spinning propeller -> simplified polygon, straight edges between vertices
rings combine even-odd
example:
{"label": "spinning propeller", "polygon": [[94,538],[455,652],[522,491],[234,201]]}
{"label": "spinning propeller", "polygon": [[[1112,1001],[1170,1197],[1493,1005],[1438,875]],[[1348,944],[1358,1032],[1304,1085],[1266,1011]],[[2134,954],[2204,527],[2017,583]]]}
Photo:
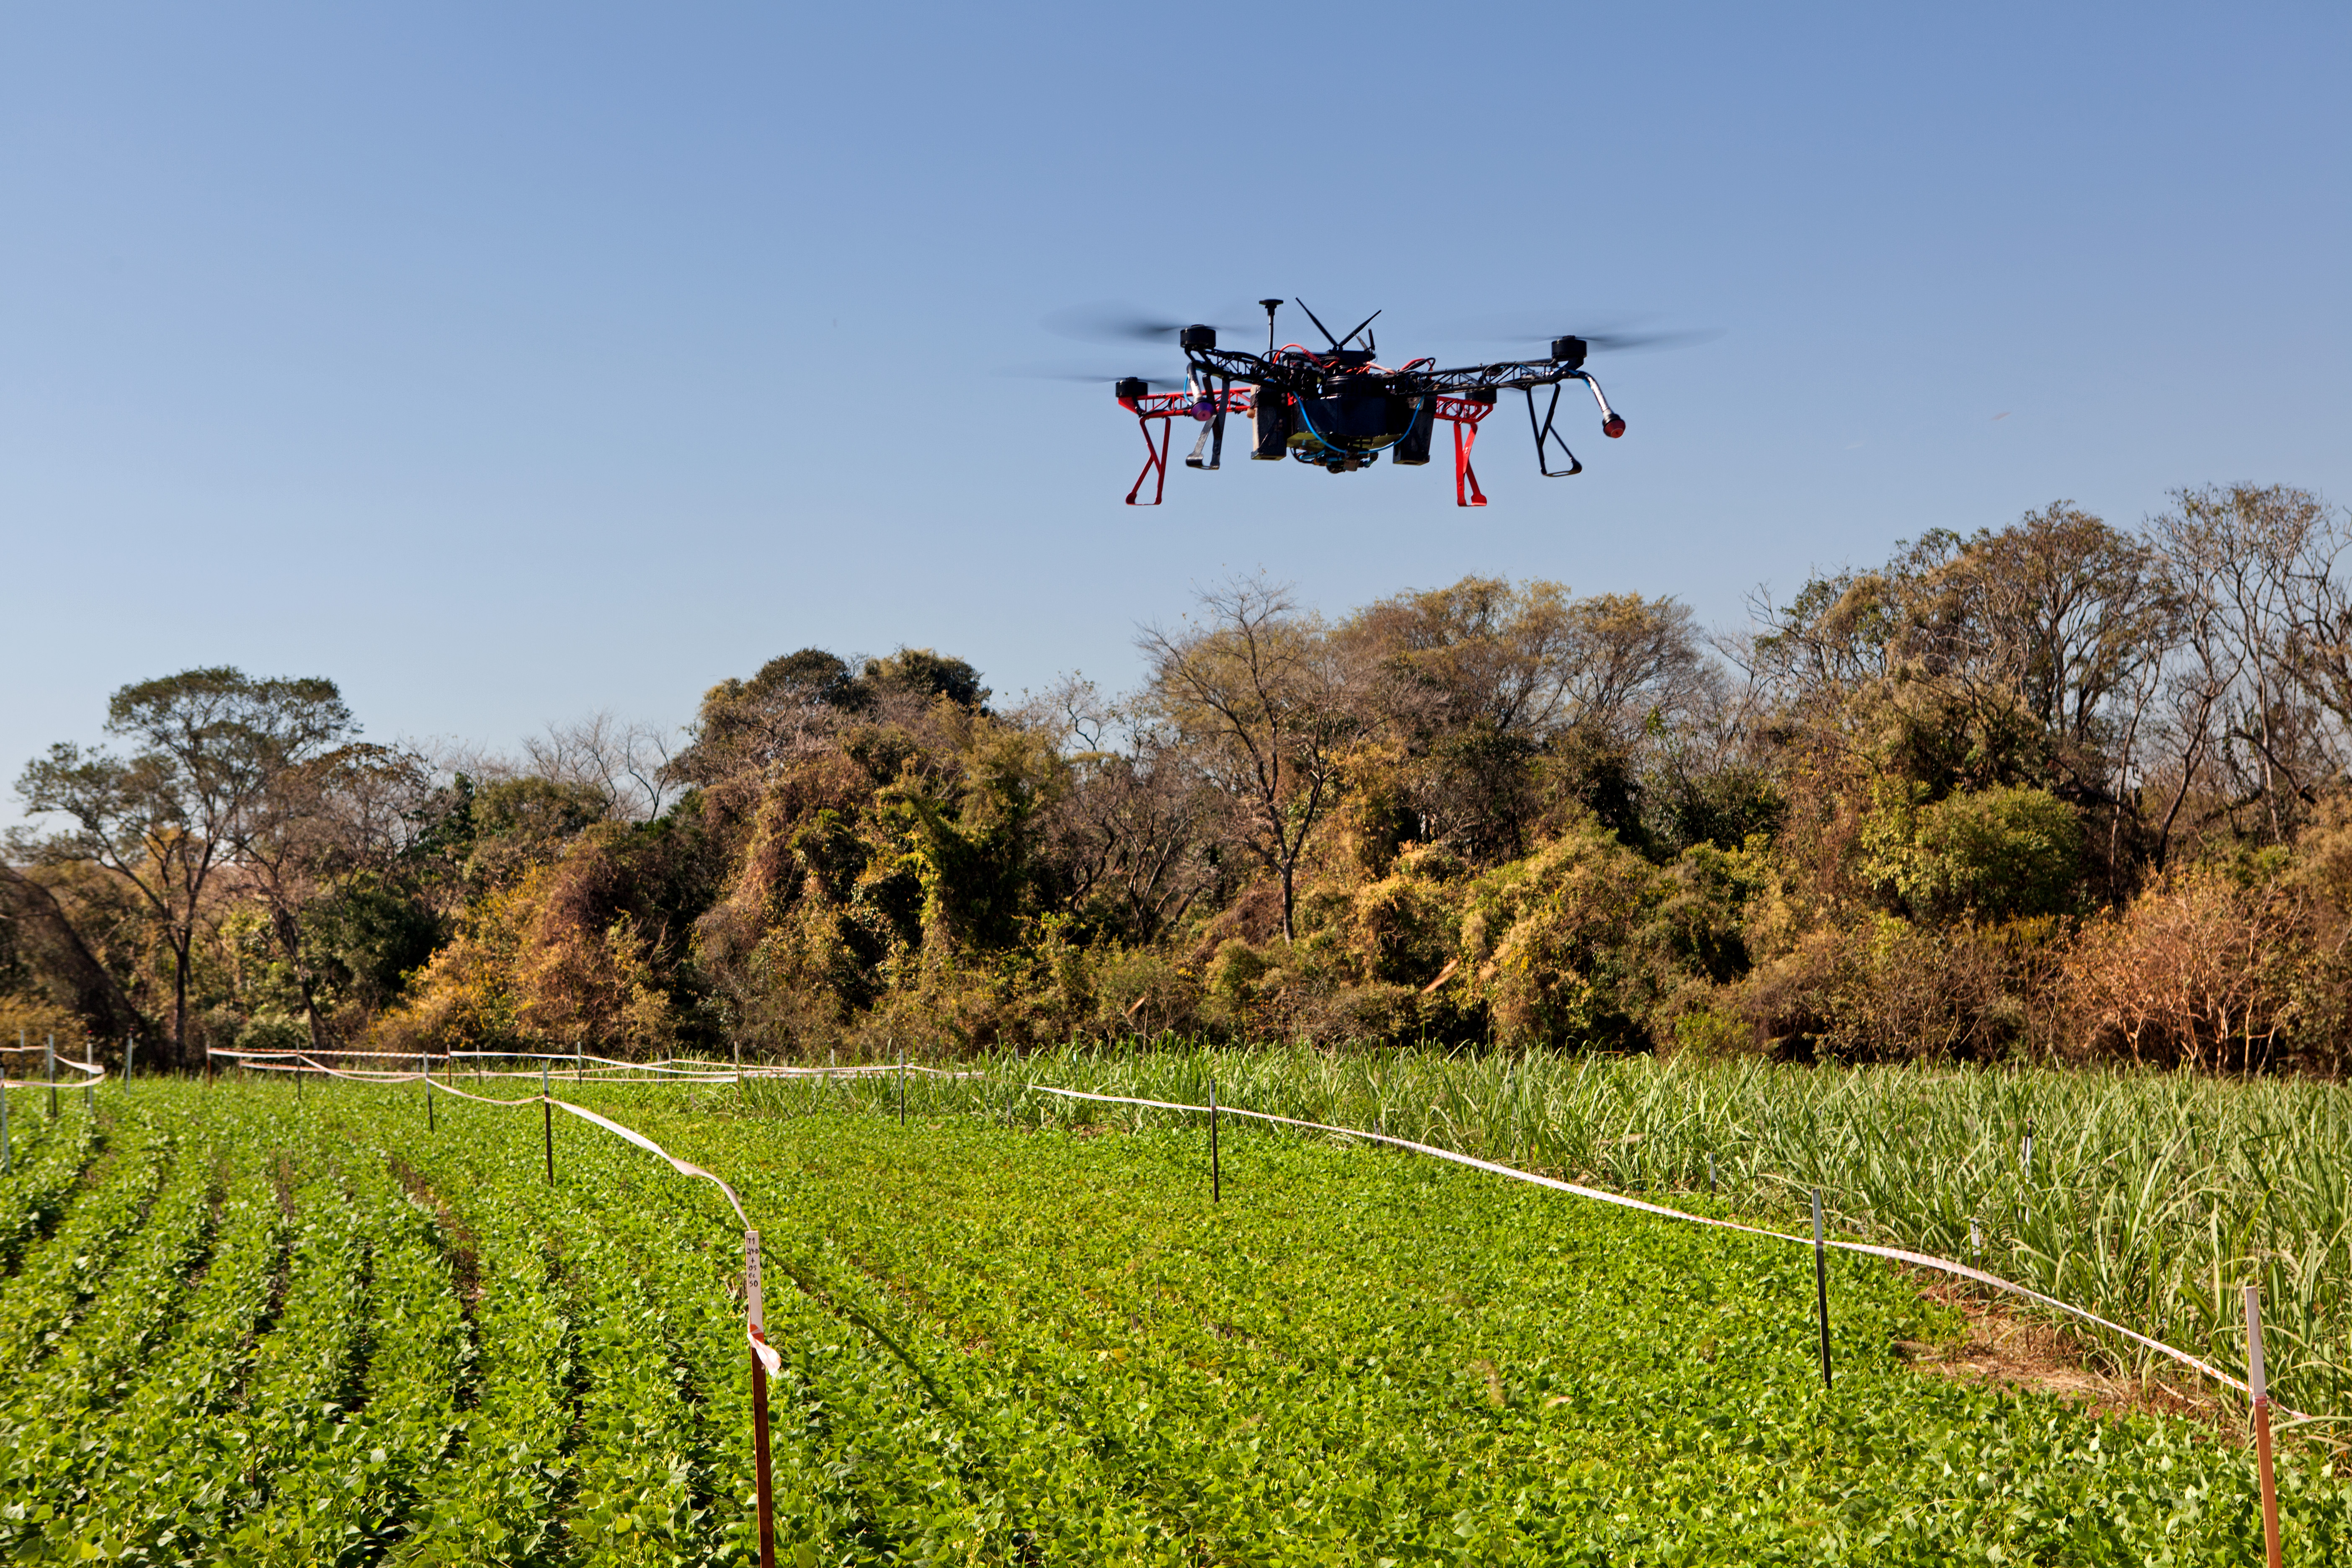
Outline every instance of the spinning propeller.
{"label": "spinning propeller", "polygon": [[[1202,321],[1200,317],[1185,319],[1156,314],[1126,304],[1107,302],[1056,310],[1040,321],[1046,330],[1058,335],[1084,341],[1104,342],[1173,342],[1184,327],[1201,324],[1216,325],[1221,331],[1244,331],[1251,329]],[[1230,309],[1215,313],[1223,317],[1240,313]]]}

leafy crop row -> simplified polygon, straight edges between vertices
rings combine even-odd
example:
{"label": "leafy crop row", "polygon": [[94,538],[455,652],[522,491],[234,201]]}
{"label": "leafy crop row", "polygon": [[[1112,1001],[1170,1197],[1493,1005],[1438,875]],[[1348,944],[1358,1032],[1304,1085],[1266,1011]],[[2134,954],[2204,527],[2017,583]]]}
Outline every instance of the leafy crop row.
{"label": "leafy crop row", "polygon": [[[1868,1259],[1841,1258],[1832,1273],[1837,1386],[1822,1390],[1814,1360],[1810,1259],[1797,1248],[1603,1210],[1411,1157],[1237,1129],[1225,1142],[1225,1203],[1207,1203],[1205,1146],[1190,1124],[1106,1135],[1053,1127],[1015,1088],[978,1085],[962,1100],[1004,1115],[865,1115],[837,1086],[750,1115],[736,1093],[575,1089],[738,1184],[766,1239],[778,1529],[789,1563],[1269,1563],[2246,1562],[2260,1546],[2245,1454],[2179,1421],[2089,1418],[2050,1398],[1948,1382],[1907,1365],[1902,1344],[1949,1331],[1906,1282]],[[446,1101],[428,1136],[413,1089],[156,1085],[100,1100],[106,1155],[27,1262],[71,1236],[110,1236],[111,1262],[79,1279],[79,1309],[0,1409],[0,1556],[9,1561],[740,1564],[752,1557],[740,1223],[709,1187],[592,1128],[559,1123],[557,1183],[546,1183],[536,1114]],[[2352,1556],[2352,1495],[2303,1448],[2284,1461],[2290,1563]],[[31,1266],[0,1284],[0,1321],[37,1282]]]}
{"label": "leafy crop row", "polygon": [[12,1173],[0,1180],[0,1268],[13,1268],[26,1248],[57,1222],[82,1173],[100,1149],[97,1123],[85,1116],[77,1118],[61,1129],[33,1121],[37,1131],[29,1137],[22,1131],[22,1114],[11,1129],[14,1142]]}
{"label": "leafy crop row", "polygon": [[[1213,1078],[1223,1103],[1391,1134],[1622,1190],[1723,1191],[1762,1211],[1795,1217],[1814,1186],[1850,1233],[1979,1264],[2239,1372],[2245,1360],[2240,1286],[2263,1287],[2273,1384],[2283,1402],[2304,1410],[2352,1418],[2352,1089],[2314,1080],[2227,1081],[2185,1074],[1948,1071],[1909,1067],[1846,1070],[1783,1069],[1759,1063],[1394,1052],[1349,1056],[1287,1050],[1216,1051],[1178,1047],[1150,1052],[1077,1050],[1043,1053],[953,1081],[915,1078],[908,1088],[918,1111],[971,1110],[1020,1125],[1163,1126],[1182,1117],[1038,1095],[1031,1083],[1202,1104]],[[820,1108],[891,1110],[898,1086],[886,1078],[753,1081],[741,1101],[780,1114]],[[2172,1377],[2179,1370],[2129,1342],[2081,1331],[2116,1371]]]}

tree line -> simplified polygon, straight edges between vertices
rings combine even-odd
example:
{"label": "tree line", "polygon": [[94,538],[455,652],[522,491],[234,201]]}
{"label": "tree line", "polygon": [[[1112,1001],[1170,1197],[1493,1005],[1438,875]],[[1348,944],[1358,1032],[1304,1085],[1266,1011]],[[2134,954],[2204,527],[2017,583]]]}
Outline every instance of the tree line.
{"label": "tree line", "polygon": [[856,660],[806,647],[709,689],[682,736],[598,719],[549,731],[515,755],[441,755],[365,742],[333,683],[198,668],[118,691],[107,712],[113,749],[58,745],[26,768],[0,885],[0,1021],[145,1043],[142,1060],[193,1066],[206,1046],[584,1048],[609,1054],[969,1052],[1096,1035],[1761,1052],[1790,1059],[2106,1058],[2230,1069],[2340,1067],[2352,1029],[2352,823],[2344,785],[2352,759],[2352,523],[2319,497],[2282,486],[2185,490],[2144,526],[2121,529],[2063,501],[1969,536],[1931,531],[1879,563],[1755,597],[1747,627],[1709,636],[1675,599],[1473,577],[1326,617],[1262,577],[1212,587],[1182,621],[1141,631],[1142,683],[1111,694],[1077,677],[1005,703],[966,661],[918,647]]}

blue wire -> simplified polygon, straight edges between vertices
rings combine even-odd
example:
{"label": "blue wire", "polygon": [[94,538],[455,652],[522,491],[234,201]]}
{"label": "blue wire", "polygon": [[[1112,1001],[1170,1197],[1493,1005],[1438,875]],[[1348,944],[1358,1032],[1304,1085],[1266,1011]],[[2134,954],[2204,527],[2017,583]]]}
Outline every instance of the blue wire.
{"label": "blue wire", "polygon": [[[1315,441],[1326,450],[1339,456],[1371,456],[1389,449],[1410,435],[1422,416],[1429,411],[1428,400],[1424,398],[1408,429],[1378,447],[1366,449],[1342,448],[1336,447],[1315,427],[1307,408],[1307,399],[1297,399],[1301,420]],[[1318,460],[1309,457],[1301,459],[1311,462]]]}

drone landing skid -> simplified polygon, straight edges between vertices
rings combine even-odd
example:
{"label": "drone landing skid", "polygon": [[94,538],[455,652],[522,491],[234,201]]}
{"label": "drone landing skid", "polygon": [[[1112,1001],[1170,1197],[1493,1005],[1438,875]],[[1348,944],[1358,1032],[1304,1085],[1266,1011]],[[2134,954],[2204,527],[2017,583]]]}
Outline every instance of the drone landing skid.
{"label": "drone landing skid", "polygon": [[1434,417],[1453,423],[1457,498],[1457,508],[1484,508],[1487,503],[1472,467],[1471,455],[1476,438],[1478,424],[1496,406],[1493,401],[1442,396],[1432,397],[1431,405]]}
{"label": "drone landing skid", "polygon": [[[1554,417],[1560,394],[1560,384],[1553,384],[1546,411],[1538,426],[1534,405],[1532,387],[1524,388],[1531,430],[1534,437],[1539,473],[1544,477],[1570,477],[1583,472],[1582,464],[1554,428]],[[1566,469],[1553,470],[1548,465],[1548,445],[1556,444],[1568,459],[1570,465]]]}

